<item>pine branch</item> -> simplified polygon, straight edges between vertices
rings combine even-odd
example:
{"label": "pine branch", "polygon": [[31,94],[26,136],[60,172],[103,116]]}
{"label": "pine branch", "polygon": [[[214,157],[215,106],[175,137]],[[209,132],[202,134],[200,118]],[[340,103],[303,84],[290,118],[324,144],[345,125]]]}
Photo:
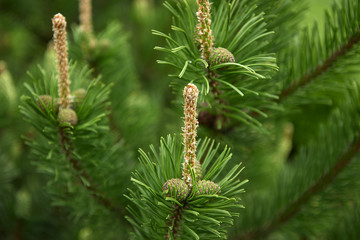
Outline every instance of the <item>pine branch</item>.
{"label": "pine branch", "polygon": [[[84,188],[88,190],[90,194],[93,198],[104,206],[104,207],[113,212],[117,212],[122,214],[125,210],[125,209],[120,206],[115,207],[113,203],[108,199],[96,188],[92,182],[92,180],[83,167],[82,167],[80,162],[74,157],[72,153],[74,148],[73,147],[71,140],[64,131],[64,128],[59,127],[58,129],[60,140],[61,147],[65,155],[65,157],[76,171],[80,174],[80,176],[78,176],[79,180]],[[89,184],[85,184],[82,178],[86,180]]]}
{"label": "pine branch", "polygon": [[[286,99],[300,92],[300,96],[295,99],[291,98],[290,103],[291,107],[297,106],[304,103],[309,103],[311,96],[317,91],[317,100],[327,101],[334,105],[335,99],[330,95],[341,91],[345,92],[349,81],[345,81],[344,76],[348,75],[353,72],[359,62],[358,53],[358,45],[360,41],[359,1],[342,0],[341,5],[334,4],[332,9],[331,14],[327,12],[326,18],[324,40],[320,39],[320,34],[316,24],[314,26],[311,33],[306,29],[303,33],[298,35],[298,41],[292,41],[296,43],[288,49],[280,50],[278,59],[280,63],[280,67],[281,71],[274,78],[278,81],[284,81],[283,88],[279,95],[279,99],[274,99],[274,102],[284,104]],[[249,115],[255,118],[261,117],[259,112],[251,111]],[[263,107],[260,111],[266,115],[270,110]],[[340,71],[342,77],[333,77]],[[312,83],[317,86],[306,87]],[[298,91],[303,88],[305,91]],[[233,128],[230,126],[229,131]]]}
{"label": "pine branch", "polygon": [[285,224],[301,210],[302,206],[306,204],[313,196],[320,192],[333,182],[338,175],[354,158],[360,149],[360,136],[358,139],[350,145],[348,149],[338,160],[335,166],[334,166],[313,185],[307,190],[295,201],[290,205],[275,219],[267,225],[254,230],[249,232],[242,236],[234,238],[235,239],[244,240],[264,238],[280,227]]}
{"label": "pine branch", "polygon": [[346,44],[345,44],[325,60],[324,63],[320,63],[313,71],[311,71],[301,78],[282,91],[277,101],[281,102],[282,101],[287,97],[295,92],[299,89],[309,84],[313,81],[318,77],[324,73],[330,68],[331,68],[338,59],[343,56],[351,50],[354,46],[360,42],[360,29],[356,30],[356,34],[349,39]]}
{"label": "pine branch", "polygon": [[172,213],[172,217],[169,218],[168,225],[169,228],[172,227],[172,231],[171,234],[173,235],[169,235],[169,233],[166,234],[165,239],[169,240],[170,238],[171,240],[171,236],[174,236],[174,238],[178,237],[180,225],[180,222],[182,219],[181,213],[183,208],[184,208],[186,203],[185,203],[183,207],[176,205],[175,204],[174,209]]}
{"label": "pine branch", "polygon": [[[132,180],[137,188],[136,192],[130,189],[127,197],[132,204],[127,208],[131,215],[125,218],[134,226],[134,239],[149,239],[149,235],[153,239],[162,239],[166,237],[173,240],[177,234],[183,239],[214,239],[225,238],[227,233],[226,228],[233,225],[233,217],[239,216],[234,208],[243,208],[239,203],[238,195],[244,191],[240,187],[248,181],[241,181],[237,178],[241,171],[240,164],[235,166],[222,178],[221,173],[231,157],[230,151],[226,147],[218,156],[219,145],[215,145],[213,141],[206,139],[198,146],[197,157],[203,160],[202,164],[203,170],[203,180],[198,182],[194,181],[190,192],[185,191],[186,195],[173,185],[171,185],[164,189],[166,183],[181,183],[181,167],[183,160],[183,144],[174,137],[168,136],[166,140],[162,138],[159,149],[159,154],[151,145],[152,155],[148,155],[140,149],[141,170],[133,172]],[[215,182],[204,189],[202,183],[211,183],[210,179],[216,181],[221,189],[221,193],[214,192]],[[195,179],[195,172],[192,170],[192,178]],[[180,194],[172,193],[178,190]]]}
{"label": "pine branch", "polygon": [[[124,204],[120,199],[122,188],[126,183],[123,179],[126,173],[123,168],[119,167],[122,163],[118,156],[124,160],[129,157],[123,152],[121,143],[113,145],[112,135],[108,133],[106,117],[108,112],[109,104],[108,98],[111,86],[103,84],[99,78],[90,81],[90,72],[87,67],[70,65],[70,77],[79,86],[87,86],[86,95],[82,102],[74,107],[78,118],[78,124],[73,128],[69,128],[71,123],[62,123],[57,120],[58,113],[51,104],[46,108],[42,108],[44,104],[38,101],[40,94],[49,93],[54,96],[56,92],[56,80],[50,69],[46,71],[39,68],[32,80],[32,85],[25,84],[33,97],[23,97],[24,104],[19,108],[24,117],[43,135],[27,141],[37,159],[48,160],[35,162],[41,172],[55,176],[59,176],[59,181],[50,181],[48,192],[54,196],[53,201],[55,205],[69,207],[75,210],[71,212],[76,219],[80,218],[90,220],[104,216],[108,217],[125,225],[127,224],[124,218]],[[69,187],[76,186],[77,192],[72,191]],[[101,210],[95,212],[92,206]],[[118,162],[114,161],[115,156]],[[101,168],[100,172],[97,167]]]}
{"label": "pine branch", "polygon": [[[141,146],[146,145],[149,138],[138,137],[134,132],[142,132],[144,136],[155,136],[154,126],[157,115],[154,110],[155,104],[145,91],[141,89],[136,71],[133,55],[129,41],[129,35],[120,22],[112,22],[101,32],[90,35],[85,33],[78,27],[74,28],[72,32],[72,44],[70,44],[70,57],[78,62],[86,63],[91,67],[94,76],[101,76],[102,81],[106,84],[113,84],[109,99],[112,105],[107,109],[110,111],[108,118],[111,131],[118,134],[118,140],[124,140],[127,145],[131,145],[135,151]],[[138,118],[140,113],[144,118]]]}
{"label": "pine branch", "polygon": [[[282,70],[276,78],[283,83],[283,89],[279,96],[280,98],[278,102],[282,102],[284,99],[313,82],[317,79],[324,76],[331,80],[332,74],[324,75],[331,70],[340,71],[342,75],[349,74],[349,66],[356,66],[359,62],[357,56],[358,48],[356,47],[360,41],[360,14],[359,1],[346,0],[342,0],[341,3],[337,2],[333,4],[331,12],[325,12],[325,20],[323,37],[321,37],[316,22],[313,26],[312,30],[305,29],[295,40],[293,46],[280,52],[280,61],[284,63],[280,67]],[[351,61],[345,61],[349,59],[354,59]]]}
{"label": "pine branch", "polygon": [[[259,112],[261,107],[274,108],[275,103],[268,99],[277,98],[274,94],[278,91],[277,86],[269,79],[278,69],[274,55],[266,50],[274,32],[267,30],[264,20],[264,13],[257,14],[256,5],[249,1],[221,1],[214,7],[207,1],[197,1],[197,6],[194,2],[182,1],[165,1],[164,5],[169,9],[174,16],[171,35],[153,30],[153,34],[165,38],[166,47],[156,47],[154,48],[167,54],[164,60],[158,60],[158,64],[165,64],[174,67],[177,72],[169,76],[177,78],[172,83],[172,87],[177,91],[183,89],[185,83],[191,82],[197,84],[200,90],[200,101],[205,103],[200,106],[200,113],[199,118],[200,122],[214,130],[222,130],[227,127],[233,122],[241,122],[253,128],[259,129],[261,123],[247,114],[252,110]],[[213,16],[212,21],[209,15]]]}
{"label": "pine branch", "polygon": [[342,239],[355,240],[360,239],[360,214],[359,216],[360,209],[359,194],[353,192],[352,194],[356,196],[357,195],[358,196],[355,201],[352,202],[346,206],[342,207],[341,210],[344,214],[338,218],[338,220],[331,230],[326,232],[324,239],[330,240],[335,239]]}

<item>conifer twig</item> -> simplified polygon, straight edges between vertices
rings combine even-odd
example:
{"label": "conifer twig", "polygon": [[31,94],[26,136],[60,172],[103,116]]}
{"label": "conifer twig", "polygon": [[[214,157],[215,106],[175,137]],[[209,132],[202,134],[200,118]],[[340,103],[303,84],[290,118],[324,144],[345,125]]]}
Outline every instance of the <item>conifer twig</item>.
{"label": "conifer twig", "polygon": [[280,227],[285,224],[297,214],[301,209],[311,198],[313,196],[321,191],[334,181],[340,172],[354,159],[355,155],[359,152],[360,148],[360,136],[358,139],[350,145],[347,151],[339,158],[337,162],[328,172],[318,179],[316,183],[309,188],[298,198],[291,204],[282,212],[271,222],[267,225],[251,231],[239,237],[235,237],[234,239],[241,240],[246,240],[264,238]]}
{"label": "conifer twig", "polygon": [[[52,20],[56,54],[59,74],[58,79],[58,88],[61,106],[61,110],[67,110],[72,112],[76,115],[65,119],[65,122],[69,122],[73,125],[75,125],[77,121],[76,113],[70,109],[70,85],[69,72],[67,39],[66,38],[66,19],[62,14],[57,13]],[[120,209],[114,206],[112,202],[108,199],[92,184],[92,180],[85,170],[82,167],[78,159],[72,154],[74,150],[71,140],[64,130],[67,127],[59,127],[58,130],[61,146],[66,158],[73,168],[80,175],[77,175],[83,187],[88,190],[93,198],[111,211],[116,212],[123,212],[125,209]],[[61,124],[63,120],[59,120],[62,112],[59,112],[58,120]],[[89,183],[88,185],[84,183],[83,179]]]}
{"label": "conifer twig", "polygon": [[[178,239],[179,235],[180,227],[180,222],[182,218],[181,211],[185,206],[185,205],[182,207],[177,205],[175,206],[174,207],[174,211],[173,209],[172,215],[169,219],[168,224],[169,227],[172,227],[172,234],[174,237],[174,239]],[[166,240],[167,240],[171,239],[169,234],[167,233],[165,237]]]}
{"label": "conifer twig", "polygon": [[[91,195],[95,200],[99,202],[106,208],[113,212],[124,212],[124,209],[120,209],[119,207],[115,207],[113,203],[108,199],[92,184],[92,180],[85,170],[82,167],[80,162],[74,157],[72,153],[73,149],[73,146],[71,141],[64,131],[64,128],[59,127],[58,133],[59,132],[61,146],[63,151],[65,155],[65,157],[74,169],[79,175],[77,175],[82,186],[88,190]],[[85,184],[83,180],[81,178],[85,179],[89,184]]]}
{"label": "conifer twig", "polygon": [[[211,25],[211,4],[209,0],[197,0],[198,10],[196,13],[198,21],[196,28],[196,39],[194,39],[200,43],[201,56],[206,62],[210,63],[210,57],[213,50],[214,42],[215,40],[212,32]],[[216,73],[210,70],[210,64],[207,69],[207,73],[206,75],[209,80],[211,93],[213,94],[215,100],[224,103],[222,99],[219,98],[222,92],[218,89],[219,85],[219,82],[215,81]],[[202,111],[199,116],[199,121],[205,125],[209,125],[209,126],[214,128],[217,117],[206,111]]]}
{"label": "conifer twig", "polygon": [[[309,84],[313,81],[318,77],[324,73],[336,62],[338,58],[343,56],[353,48],[357,44],[360,42],[360,28],[353,37],[349,39],[346,44],[336,51],[328,58],[324,62],[319,64],[314,70],[309,72],[304,76],[298,80],[293,82],[290,86],[282,90],[280,94],[278,99],[276,99],[277,102],[281,102],[299,89]],[[256,112],[252,112],[249,114],[253,117],[260,115]],[[267,112],[264,109],[263,112]]]}
{"label": "conifer twig", "polygon": [[[197,116],[197,104],[199,91],[196,85],[190,83],[183,89],[184,103],[184,126],[182,130],[184,150],[184,159],[182,173],[182,180],[178,179],[173,179],[169,180],[164,184],[163,189],[172,195],[174,187],[177,192],[174,196],[179,200],[183,202],[184,206],[175,205],[170,218],[169,217],[168,226],[175,240],[179,236],[180,226],[180,222],[182,219],[182,211],[186,205],[186,201],[184,201],[191,191],[193,184],[193,182],[199,180],[202,172],[201,165],[197,160],[196,155],[196,140],[198,123]],[[165,236],[165,239],[171,239],[168,231]],[[195,175],[195,179],[193,179],[192,171]]]}
{"label": "conifer twig", "polygon": [[304,76],[298,80],[294,82],[287,88],[282,91],[280,95],[278,100],[279,102],[286,98],[286,97],[290,95],[300,88],[301,88],[305,86],[310,83],[319,76],[326,72],[335,62],[339,57],[341,57],[351,50],[356,44],[360,42],[360,30],[358,30],[356,34],[349,39],[345,45],[344,45],[336,51],[330,56],[322,63],[319,64],[314,70],[309,72]]}

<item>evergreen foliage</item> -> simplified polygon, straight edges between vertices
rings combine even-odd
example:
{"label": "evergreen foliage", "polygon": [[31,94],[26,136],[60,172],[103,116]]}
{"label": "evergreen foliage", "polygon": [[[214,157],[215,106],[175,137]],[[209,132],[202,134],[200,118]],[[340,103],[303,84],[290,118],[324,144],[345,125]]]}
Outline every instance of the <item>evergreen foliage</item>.
{"label": "evergreen foliage", "polygon": [[141,166],[140,170],[133,173],[132,180],[139,190],[136,192],[131,189],[128,197],[132,204],[127,208],[133,215],[127,219],[135,226],[135,232],[132,239],[148,239],[150,235],[154,239],[206,239],[222,239],[226,237],[227,228],[233,224],[233,217],[240,216],[236,209],[244,207],[239,202],[238,194],[243,192],[242,185],[247,181],[239,181],[238,176],[242,169],[239,164],[234,166],[232,170],[226,174],[224,178],[219,177],[226,164],[231,160],[231,154],[229,148],[225,147],[223,151],[219,150],[220,145],[209,139],[206,139],[200,144],[197,158],[203,159],[202,166],[204,170],[204,179],[217,181],[222,193],[205,193],[201,191],[201,187],[198,183],[194,182],[192,189],[185,200],[162,195],[162,189],[163,183],[172,178],[181,178],[181,173],[180,171],[183,160],[183,147],[178,137],[169,135],[166,139],[162,138],[160,142],[159,152],[151,145],[151,155],[140,149],[140,158]]}
{"label": "evergreen foliage", "polygon": [[[121,203],[121,190],[125,181],[120,181],[126,173],[120,170],[126,169],[125,163],[128,156],[121,143],[115,144],[112,148],[107,147],[114,141],[114,137],[108,134],[106,105],[109,105],[108,98],[110,87],[103,84],[98,79],[90,80],[90,73],[87,68],[72,64],[70,68],[70,79],[87,85],[87,94],[82,104],[76,110],[79,122],[74,126],[68,122],[61,122],[57,120],[57,112],[49,111],[43,112],[36,102],[40,94],[49,94],[54,96],[57,91],[57,82],[54,72],[46,73],[40,67],[37,73],[32,76],[32,86],[28,84],[26,86],[30,93],[30,97],[23,97],[24,105],[19,109],[26,118],[42,135],[36,141],[27,138],[27,143],[31,146],[33,153],[40,160],[35,163],[41,173],[48,175],[48,190],[54,198],[54,206],[66,206],[72,209],[72,216],[76,219],[92,216],[94,220],[101,216],[111,215],[115,212],[122,211],[124,207]],[[123,156],[123,161],[117,161],[118,154]],[[97,168],[106,170],[100,173]],[[101,228],[101,233],[108,231]],[[120,206],[115,206],[113,202],[120,204]],[[104,177],[104,173],[112,175]]]}
{"label": "evergreen foliage", "polygon": [[[357,44],[359,41],[359,18],[360,14],[359,1],[342,1],[341,5],[335,2],[332,7],[332,11],[326,13],[326,18],[323,37],[321,39],[317,24],[314,25],[310,32],[307,28],[298,36],[298,40],[282,53],[286,64],[282,65],[282,70],[279,74],[279,80],[282,79],[282,91],[280,95],[280,100],[284,99],[288,96],[293,94],[297,96],[292,99],[291,107],[309,102],[326,103],[327,98],[329,98],[344,91],[338,89],[345,89],[352,85],[351,82],[344,80],[344,73],[355,73],[359,71],[355,68],[359,63],[358,55],[359,51]],[[318,89],[316,98],[312,97],[311,90],[307,91],[306,85],[313,84],[317,85],[311,87],[314,89]],[[303,59],[300,65],[296,60]],[[296,90],[301,89],[301,91]]]}
{"label": "evergreen foliage", "polygon": [[269,53],[265,50],[268,45],[270,36],[274,33],[266,29],[263,20],[264,13],[256,14],[256,5],[249,4],[245,1],[220,1],[219,6],[211,9],[214,17],[211,23],[215,40],[215,47],[225,48],[233,54],[236,61],[211,65],[202,58],[196,42],[196,14],[196,6],[195,1],[184,1],[177,1],[165,2],[164,4],[174,16],[172,28],[172,34],[167,34],[154,30],[153,34],[166,38],[167,47],[155,47],[156,50],[165,51],[167,55],[165,60],[158,60],[158,63],[170,65],[177,69],[177,73],[169,75],[177,79],[172,84],[176,90],[182,89],[184,83],[193,82],[202,86],[200,98],[205,100],[205,104],[200,109],[207,112],[199,117],[200,123],[210,124],[210,127],[221,129],[226,128],[233,123],[226,122],[228,118],[242,122],[256,128],[260,127],[261,123],[249,115],[248,111],[254,111],[266,116],[262,109],[275,108],[274,103],[268,99],[276,98],[276,86],[269,80],[274,70],[277,70],[276,61],[273,53]]}
{"label": "evergreen foliage", "polygon": [[[336,0],[325,14],[323,27],[316,22],[303,29],[307,3],[293,0],[174,0],[94,1],[80,0],[78,14],[74,3],[12,1],[4,0],[0,5],[0,54],[8,62],[0,61],[0,239],[77,239],[81,240],[112,239],[360,239],[360,180],[359,176],[360,116],[359,66],[360,62],[360,0]],[[51,37],[50,18],[59,10],[68,18],[69,55],[56,55],[53,44],[48,42]],[[66,31],[60,30],[62,49],[66,49]],[[182,92],[185,98],[184,117],[181,113]],[[71,25],[76,17],[80,20],[80,25]],[[186,124],[178,134],[182,118]],[[10,6],[16,6],[16,10],[6,13]],[[62,72],[69,67],[69,78]],[[30,60],[34,66],[26,73]],[[45,9],[57,10],[49,15]],[[21,20],[14,21],[14,16],[22,16]],[[37,54],[46,48],[45,54]]]}
{"label": "evergreen foliage", "polygon": [[[338,204],[355,201],[358,195],[353,195],[353,189],[359,189],[359,182],[353,174],[357,174],[359,167],[358,161],[353,161],[359,148],[359,136],[358,121],[359,97],[358,92],[347,99],[347,104],[333,111],[327,124],[320,127],[319,136],[314,142],[307,143],[299,152],[292,162],[283,166],[274,185],[263,191],[259,191],[248,198],[244,198],[244,202],[252,202],[251,206],[247,207],[239,220],[244,228],[238,230],[241,237],[233,239],[247,239],[264,238],[273,233],[279,238],[294,238],[294,233],[298,233],[305,237],[315,236],[319,237],[337,224],[339,215],[342,214],[342,209],[334,210]],[[337,137],[329,139],[329,135]],[[318,145],[319,141],[325,144]],[[336,197],[336,202],[331,201]],[[311,220],[316,219],[316,223]]]}
{"label": "evergreen foliage", "polygon": [[[140,146],[147,146],[147,142],[132,133],[139,131],[150,136],[155,135],[151,128],[158,119],[158,114],[157,103],[149,97],[149,95],[141,89],[135,67],[131,51],[131,47],[129,44],[129,35],[123,28],[119,22],[112,22],[101,32],[90,35],[83,31],[78,27],[73,27],[73,42],[70,46],[70,57],[75,60],[89,65],[93,70],[94,77],[101,76],[102,81],[106,84],[112,84],[112,90],[109,97],[111,104],[110,127],[120,135],[119,138],[122,138],[136,150]],[[141,118],[137,117],[140,115],[144,116]]]}

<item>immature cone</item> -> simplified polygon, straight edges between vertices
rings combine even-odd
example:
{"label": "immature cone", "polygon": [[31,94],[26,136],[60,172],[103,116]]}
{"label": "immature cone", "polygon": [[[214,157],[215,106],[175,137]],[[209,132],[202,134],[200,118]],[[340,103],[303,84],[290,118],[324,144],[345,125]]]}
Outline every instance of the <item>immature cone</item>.
{"label": "immature cone", "polygon": [[189,193],[189,189],[187,184],[182,180],[177,178],[174,178],[169,180],[164,183],[162,188],[164,193],[166,197],[170,197],[174,198],[179,201],[181,201],[185,200]]}
{"label": "immature cone", "polygon": [[220,48],[214,48],[210,55],[210,65],[215,65],[223,63],[226,63],[235,62],[235,59],[233,54],[228,50],[224,48],[218,47]]}
{"label": "immature cone", "polygon": [[203,195],[207,194],[211,195],[213,194],[217,194],[221,192],[220,190],[220,186],[219,185],[211,181],[207,180],[200,180],[202,181],[198,181],[198,190],[197,195]]}
{"label": "immature cone", "polygon": [[80,0],[79,4],[80,14],[80,26],[83,31],[89,34],[93,33],[92,32],[92,11],[91,0]]}
{"label": "immature cone", "polygon": [[86,96],[86,90],[82,88],[81,88],[79,89],[78,89],[73,92],[72,93],[72,103],[73,103],[72,105],[74,108],[78,108],[81,104]]}
{"label": "immature cone", "polygon": [[73,126],[75,126],[77,124],[78,120],[77,115],[75,111],[69,108],[67,109],[60,109],[59,111],[57,121],[58,119],[59,124],[68,123],[69,123]]}
{"label": "immature cone", "polygon": [[183,93],[185,101],[184,108],[184,114],[185,116],[184,121],[184,125],[185,125],[182,129],[183,133],[184,155],[184,159],[182,177],[185,182],[192,188],[192,183],[191,168],[195,173],[195,180],[201,178],[201,164],[197,161],[196,156],[196,139],[197,133],[198,121],[196,117],[197,113],[197,103],[199,91],[197,87],[193,84],[188,84],[184,89]]}
{"label": "immature cone", "polygon": [[65,109],[66,108],[70,107],[70,88],[69,71],[67,46],[66,29],[66,21],[64,16],[59,13],[54,16],[52,20],[54,36],[56,54],[57,58],[57,65],[59,74],[58,81],[58,90],[60,101],[61,107]]}
{"label": "immature cone", "polygon": [[46,112],[46,110],[54,112],[58,111],[57,110],[57,106],[56,99],[54,99],[49,95],[40,95],[36,102],[40,109],[44,112]]}
{"label": "immature cone", "polygon": [[213,48],[214,36],[213,38],[211,27],[210,29],[211,21],[211,3],[207,0],[197,0],[198,8],[198,10],[196,14],[198,19],[198,23],[196,26],[196,32],[197,36],[196,40],[200,43],[200,47],[202,58],[207,61],[209,61],[210,55]]}

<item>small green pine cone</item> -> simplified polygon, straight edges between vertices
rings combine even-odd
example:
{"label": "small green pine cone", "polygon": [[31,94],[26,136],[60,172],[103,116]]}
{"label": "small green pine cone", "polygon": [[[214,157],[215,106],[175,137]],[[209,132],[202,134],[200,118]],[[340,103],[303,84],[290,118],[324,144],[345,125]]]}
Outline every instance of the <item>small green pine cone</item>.
{"label": "small green pine cone", "polygon": [[79,107],[82,103],[85,98],[87,93],[85,89],[81,88],[79,89],[78,89],[73,92],[72,93],[72,105],[75,109]]}
{"label": "small green pine cone", "polygon": [[211,53],[210,56],[210,65],[217,65],[223,63],[228,63],[235,62],[235,59],[233,54],[228,50],[224,48],[218,47],[220,48],[214,48]]}
{"label": "small green pine cone", "polygon": [[71,109],[60,109],[59,113],[58,114],[58,120],[59,124],[68,123],[69,123],[73,126],[75,126],[77,124],[78,120],[77,115],[75,111]]}
{"label": "small green pine cone", "polygon": [[198,181],[198,190],[197,195],[203,195],[207,194],[211,195],[213,194],[217,194],[221,192],[220,187],[219,185],[209,180],[200,180],[202,181]]}
{"label": "small green pine cone", "polygon": [[44,112],[46,112],[46,110],[54,112],[57,112],[58,108],[57,100],[52,98],[50,95],[40,95],[36,102],[40,109]]}
{"label": "small green pine cone", "polygon": [[177,178],[174,178],[169,180],[164,183],[162,188],[164,193],[166,197],[170,197],[174,198],[179,201],[181,201],[185,200],[189,193],[189,189],[187,184],[182,180]]}

